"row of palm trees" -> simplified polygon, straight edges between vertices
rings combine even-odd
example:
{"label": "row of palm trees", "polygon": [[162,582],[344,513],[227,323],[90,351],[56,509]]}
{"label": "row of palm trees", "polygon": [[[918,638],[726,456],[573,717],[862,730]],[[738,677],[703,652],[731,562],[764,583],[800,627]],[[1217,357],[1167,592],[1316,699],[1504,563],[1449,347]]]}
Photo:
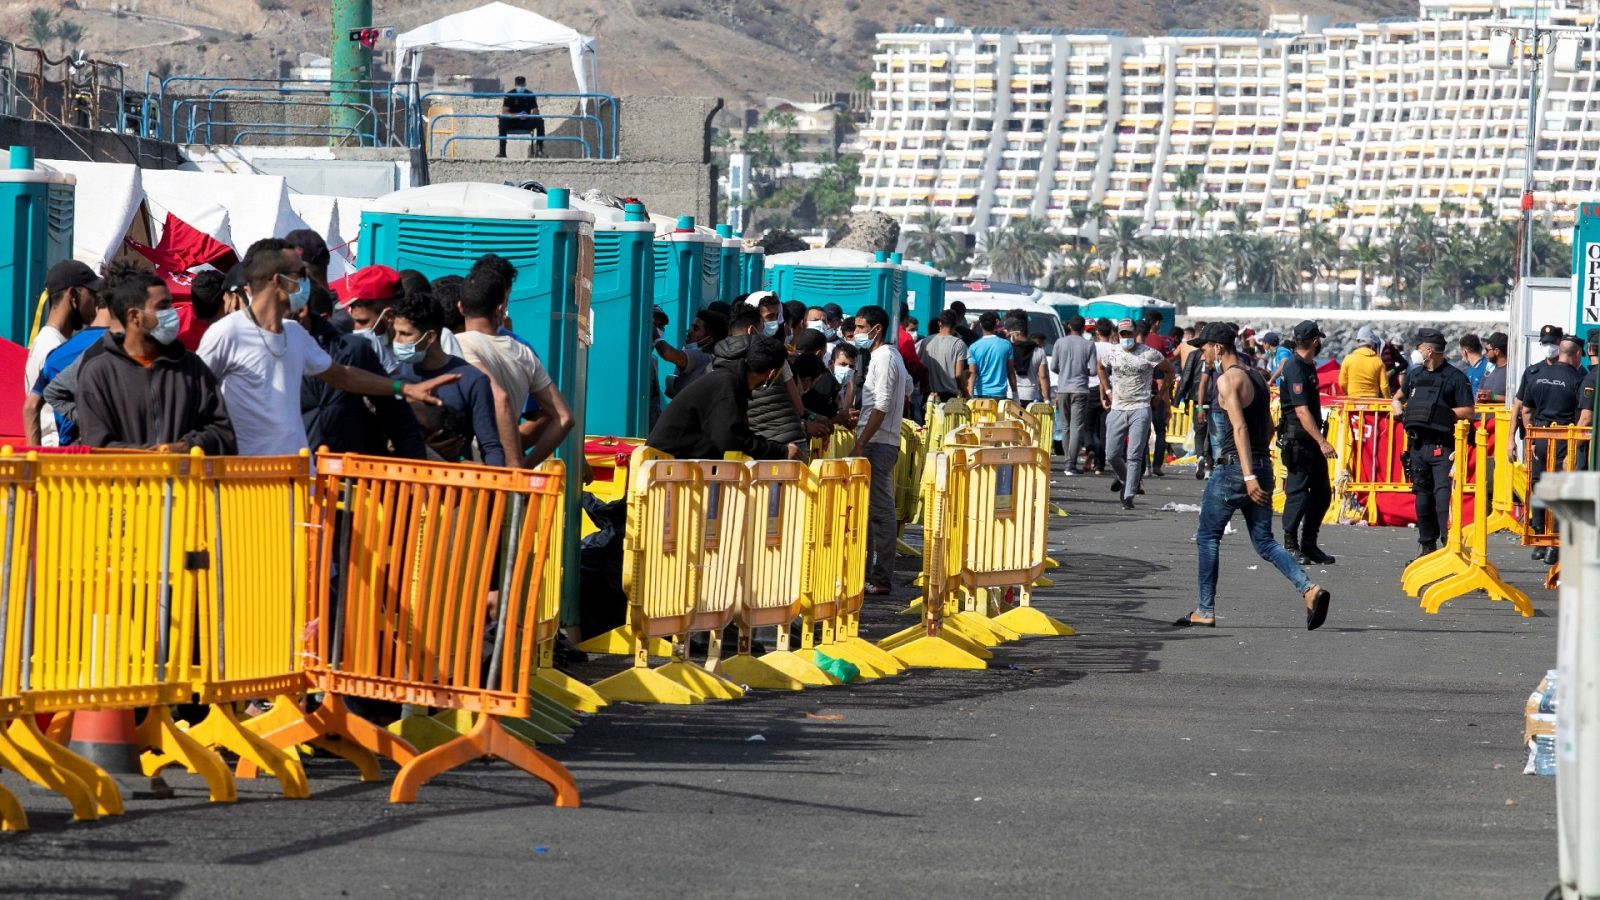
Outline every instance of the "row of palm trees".
{"label": "row of palm trees", "polygon": [[[931,210],[909,221],[908,251],[958,277],[980,264],[994,279],[1034,284],[1088,298],[1111,291],[1146,294],[1181,303],[1243,295],[1276,295],[1293,305],[1309,305],[1318,293],[1340,307],[1349,291],[1351,304],[1366,309],[1376,287],[1394,304],[1417,309],[1498,303],[1505,296],[1519,269],[1520,223],[1496,219],[1487,203],[1480,207],[1479,218],[1490,224],[1470,226],[1458,206],[1446,202],[1434,213],[1420,206],[1405,207],[1385,237],[1364,233],[1341,236],[1330,226],[1301,212],[1296,228],[1264,233],[1240,207],[1217,233],[1149,233],[1140,217],[1107,217],[1101,206],[1076,210],[1067,218],[1068,230],[1056,231],[1043,219],[1023,218],[979,235],[972,249],[946,216]],[[1568,248],[1545,227],[1534,227],[1534,275],[1566,275],[1570,266]],[[1211,211],[1180,184],[1175,206],[1203,214]]]}

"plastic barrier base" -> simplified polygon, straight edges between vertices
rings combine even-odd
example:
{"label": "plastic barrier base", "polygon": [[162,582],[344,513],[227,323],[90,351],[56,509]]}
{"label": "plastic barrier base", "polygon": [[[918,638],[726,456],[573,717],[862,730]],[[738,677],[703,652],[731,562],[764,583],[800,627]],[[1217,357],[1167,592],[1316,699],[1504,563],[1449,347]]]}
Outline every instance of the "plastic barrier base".
{"label": "plastic barrier base", "polygon": [[28,780],[67,799],[72,807],[74,821],[94,821],[102,815],[122,815],[122,800],[115,783],[108,774],[45,737],[31,716],[24,716],[11,722],[5,733],[0,734],[0,766],[12,770]]}
{"label": "plastic barrier base", "polygon": [[461,737],[461,732],[424,711],[418,711],[404,716],[384,727],[388,732],[404,740],[419,752],[425,752]]}
{"label": "plastic barrier base", "polygon": [[737,684],[710,672],[691,662],[684,660],[675,660],[653,671],[658,674],[679,684],[705,699],[730,700],[743,697],[745,692]]}
{"label": "plastic barrier base", "polygon": [[[579,649],[586,652],[613,655],[631,656],[634,652],[635,640],[634,632],[631,626],[623,625],[605,633],[586,640],[578,645]],[[658,638],[649,641],[649,652],[652,657],[666,658],[672,655],[671,645],[667,640]]]}
{"label": "plastic barrier base", "polygon": [[[416,757],[416,751],[410,744],[376,725],[350,712],[339,695],[325,692],[322,704],[314,711],[297,715],[294,720],[273,729],[257,732],[269,743],[281,749],[304,743],[312,743],[353,762],[360,769],[362,781],[376,780],[380,775],[375,756],[381,754],[402,765]],[[240,777],[253,777],[256,770],[254,765],[241,758],[239,765]],[[337,742],[324,741],[330,737],[340,738]],[[290,709],[298,713],[298,708],[291,705]]]}
{"label": "plastic barrier base", "polygon": [[814,664],[810,659],[810,651],[775,650],[761,656],[757,661],[809,686],[829,686],[841,684],[838,680]]}
{"label": "plastic barrier base", "polygon": [[25,812],[13,794],[0,787],[0,832],[16,832],[27,831],[29,827]]}
{"label": "plastic barrier base", "polygon": [[1401,588],[1407,596],[1418,597],[1428,585],[1468,570],[1470,566],[1469,555],[1447,546],[1415,559],[1402,571]]}
{"label": "plastic barrier base", "polygon": [[236,784],[232,773],[219,755],[183,730],[172,718],[167,707],[151,707],[135,732],[135,741],[147,751],[141,755],[141,766],[146,776],[153,777],[162,769],[172,765],[181,765],[202,778],[207,784],[211,802],[230,803],[237,801]]}
{"label": "plastic barrier base", "polygon": [[606,700],[590,686],[553,668],[541,668],[532,680],[531,687],[535,695],[550,699],[576,712],[595,713],[608,704]]}
{"label": "plastic barrier base", "polygon": [[[248,759],[259,769],[265,769],[280,781],[285,798],[304,799],[310,796],[308,780],[295,750],[280,750],[263,739],[239,720],[231,704],[213,704],[204,720],[187,729],[187,735],[204,747],[227,749],[241,759]],[[142,764],[146,770],[157,770],[175,764],[188,766],[185,760],[153,752]]]}
{"label": "plastic barrier base", "polygon": [[1534,617],[1535,611],[1528,596],[1505,582],[1494,565],[1485,563],[1470,570],[1447,578],[1433,585],[1423,592],[1420,605],[1428,614],[1436,614],[1444,603],[1478,590],[1486,592],[1492,601],[1509,601],[1523,617]]}
{"label": "plastic barrier base", "polygon": [[640,666],[634,666],[597,683],[592,687],[609,702],[626,702],[673,705],[690,705],[704,703],[704,698],[699,694],[654,670]]}
{"label": "plastic barrier base", "polygon": [[788,674],[774,664],[767,662],[765,656],[759,659],[749,654],[739,654],[718,663],[716,673],[736,683],[759,689],[799,691],[807,686],[806,682]]}
{"label": "plastic barrier base", "polygon": [[477,759],[498,758],[545,782],[555,793],[554,806],[573,809],[579,805],[579,793],[569,772],[559,763],[508,733],[498,716],[480,715],[471,731],[415,757],[402,766],[392,785],[389,798],[391,803],[414,803],[420,787],[439,775]]}
{"label": "plastic barrier base", "polygon": [[[987,662],[965,649],[947,633],[942,630],[936,635],[923,634],[888,648],[888,652],[907,667],[970,670],[987,669]],[[923,632],[923,628],[919,624],[914,631]]]}
{"label": "plastic barrier base", "polygon": [[1050,617],[1035,608],[1028,606],[1021,606],[1012,609],[996,617],[993,621],[1023,635],[1044,636],[1069,636],[1077,634],[1074,628]]}

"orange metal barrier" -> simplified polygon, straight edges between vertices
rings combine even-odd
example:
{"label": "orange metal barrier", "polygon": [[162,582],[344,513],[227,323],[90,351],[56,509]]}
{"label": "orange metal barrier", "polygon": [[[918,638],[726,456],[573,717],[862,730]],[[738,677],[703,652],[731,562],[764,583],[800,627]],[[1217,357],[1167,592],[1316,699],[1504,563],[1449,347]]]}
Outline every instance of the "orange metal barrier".
{"label": "orange metal barrier", "polygon": [[[552,786],[557,806],[577,806],[579,793],[565,768],[507,732],[501,721],[530,715],[529,683],[535,673],[537,606],[552,553],[564,474],[464,465],[420,465],[392,459],[344,455],[320,457],[314,513],[317,571],[338,573],[338,579],[313,582],[309,672],[314,687],[326,693],[322,705],[296,722],[262,736],[281,748],[333,733],[370,753],[382,753],[402,764],[390,792],[390,802],[414,802],[418,788],[437,775],[477,758],[499,757]],[[347,696],[467,711],[476,716],[470,732],[419,755],[404,741],[348,712],[341,698]]]}
{"label": "orange metal barrier", "polygon": [[[1532,498],[1534,486],[1544,472],[1570,472],[1585,469],[1591,437],[1590,429],[1574,425],[1532,426],[1524,431],[1525,440],[1523,498]],[[1529,510],[1523,515],[1522,546],[1541,547],[1558,547],[1560,543],[1559,524],[1554,514],[1544,513],[1542,523],[1538,522],[1540,510]]]}

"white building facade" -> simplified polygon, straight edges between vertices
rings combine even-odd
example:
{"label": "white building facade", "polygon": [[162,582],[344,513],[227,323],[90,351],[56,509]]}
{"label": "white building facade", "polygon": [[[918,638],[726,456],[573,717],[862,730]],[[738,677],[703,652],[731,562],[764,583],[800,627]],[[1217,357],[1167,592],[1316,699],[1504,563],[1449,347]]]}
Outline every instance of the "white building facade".
{"label": "white building facade", "polygon": [[[1418,18],[1351,24],[1314,17],[1273,16],[1268,31],[1175,32],[1161,37],[1130,37],[1116,31],[1018,30],[922,26],[878,36],[871,121],[861,134],[864,149],[857,209],[878,209],[905,221],[930,210],[947,216],[954,227],[977,233],[1032,215],[1068,234],[1090,206],[1103,205],[1106,217],[1136,216],[1150,234],[1223,231],[1241,208],[1262,229],[1294,228],[1303,211],[1344,237],[1367,232],[1380,238],[1398,215],[1413,204],[1435,212],[1451,203],[1469,227],[1520,214],[1528,115],[1528,58],[1518,52],[1509,70],[1489,67],[1492,22],[1528,21],[1537,0],[1421,0]],[[1535,178],[1537,219],[1562,232],[1573,223],[1579,201],[1600,199],[1600,32],[1579,40],[1575,65],[1540,68]],[[1538,0],[1540,23],[1595,28],[1600,0]],[[1195,186],[1179,188],[1184,171],[1194,172]]]}

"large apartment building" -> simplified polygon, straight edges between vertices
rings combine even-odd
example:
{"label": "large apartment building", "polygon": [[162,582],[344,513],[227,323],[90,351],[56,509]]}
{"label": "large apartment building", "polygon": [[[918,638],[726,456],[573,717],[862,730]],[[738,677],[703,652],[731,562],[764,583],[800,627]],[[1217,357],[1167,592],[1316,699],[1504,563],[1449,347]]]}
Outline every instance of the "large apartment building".
{"label": "large apartment building", "polygon": [[[1485,201],[1493,218],[1520,213],[1528,113],[1529,59],[1517,52],[1509,70],[1489,65],[1494,22],[1531,21],[1594,28],[1600,0],[1421,0],[1418,17],[1340,24],[1318,17],[1273,15],[1267,31],[1177,31],[1158,37],[1133,37],[1111,30],[1025,30],[955,27],[942,22],[879,35],[870,122],[861,135],[864,152],[857,208],[883,210],[904,221],[931,208],[973,234],[1031,215],[1070,233],[1074,214],[1099,203],[1109,216],[1138,216],[1151,232],[1219,231],[1241,208],[1264,229],[1293,227],[1303,210],[1344,234],[1383,233],[1400,209],[1454,204],[1474,226]],[[1600,198],[1600,33],[1574,39],[1560,66],[1553,51],[1539,71],[1535,215],[1560,230],[1572,223],[1579,200]],[[1193,188],[1179,189],[1185,169],[1199,176]]]}

